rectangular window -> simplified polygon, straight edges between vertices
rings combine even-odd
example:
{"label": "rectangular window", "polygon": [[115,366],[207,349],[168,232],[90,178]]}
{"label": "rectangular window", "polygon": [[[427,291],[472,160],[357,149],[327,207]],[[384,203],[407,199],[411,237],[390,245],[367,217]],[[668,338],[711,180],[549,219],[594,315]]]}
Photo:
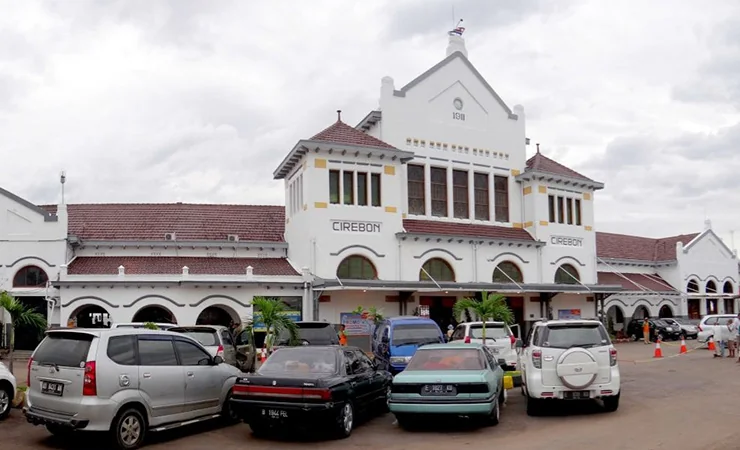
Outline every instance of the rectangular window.
{"label": "rectangular window", "polygon": [[366,206],[368,198],[367,181],[367,173],[357,172],[357,204],[362,206]]}
{"label": "rectangular window", "polygon": [[426,215],[425,204],[425,173],[424,166],[416,165],[408,165],[407,170],[408,204],[409,214],[418,215]]}
{"label": "rectangular window", "polygon": [[340,172],[337,170],[329,170],[330,199],[330,203],[334,204],[338,204],[340,199]]}
{"label": "rectangular window", "polygon": [[494,189],[495,197],[494,201],[495,209],[495,220],[498,222],[509,222],[509,206],[508,183],[508,177],[502,176],[494,176]]}
{"label": "rectangular window", "polygon": [[351,171],[343,171],[343,204],[349,205],[353,205],[355,201],[354,194],[354,173]]}
{"label": "rectangular window", "polygon": [[564,223],[564,199],[561,195],[557,197],[558,211],[558,223]]}
{"label": "rectangular window", "polygon": [[555,196],[549,194],[548,198],[548,202],[549,222],[551,223],[555,223],[556,221],[556,211]]}
{"label": "rectangular window", "polygon": [[461,218],[465,219],[469,218],[469,193],[468,189],[469,183],[469,176],[467,171],[459,170],[453,170],[453,214],[455,218]]}
{"label": "rectangular window", "polygon": [[155,340],[139,338],[139,357],[141,366],[174,366],[178,365],[172,341],[159,339]]}
{"label": "rectangular window", "polygon": [[375,207],[381,206],[381,174],[377,173],[373,173],[371,176],[371,205]]}
{"label": "rectangular window", "polygon": [[447,207],[447,168],[431,168],[430,180],[431,190],[432,216],[444,217],[448,216]]}
{"label": "rectangular window", "polygon": [[489,191],[489,175],[482,173],[474,173],[474,180],[475,220],[482,220],[486,221],[490,220]]}
{"label": "rectangular window", "polygon": [[575,218],[576,222],[575,224],[579,226],[582,225],[581,210],[581,200],[579,199],[575,199]]}
{"label": "rectangular window", "polygon": [[566,199],[567,213],[567,223],[571,225],[573,224],[573,200],[572,198],[568,198]]}

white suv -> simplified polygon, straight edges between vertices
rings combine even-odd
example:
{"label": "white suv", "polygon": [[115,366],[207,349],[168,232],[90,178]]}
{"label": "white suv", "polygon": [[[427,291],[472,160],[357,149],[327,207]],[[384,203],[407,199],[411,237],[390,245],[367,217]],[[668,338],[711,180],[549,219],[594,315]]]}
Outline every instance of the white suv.
{"label": "white suv", "polygon": [[[517,364],[516,337],[509,326],[503,322],[491,321],[485,321],[485,344],[493,353],[497,360],[503,359],[507,362],[503,370],[516,370]],[[483,344],[483,321],[463,323],[457,325],[451,336],[450,341],[463,341],[467,343],[474,343]]]}
{"label": "white suv", "polygon": [[528,415],[535,416],[541,414],[547,405],[554,400],[576,400],[601,399],[607,411],[612,412],[618,409],[620,394],[620,374],[617,359],[617,350],[612,344],[605,328],[602,323],[596,320],[560,320],[548,321],[544,320],[535,323],[524,342],[518,340],[517,345],[522,347],[519,357],[519,367],[522,373],[522,392],[526,397]]}
{"label": "white suv", "polygon": [[17,386],[16,378],[1,361],[0,364],[0,421],[9,415],[16,392]]}

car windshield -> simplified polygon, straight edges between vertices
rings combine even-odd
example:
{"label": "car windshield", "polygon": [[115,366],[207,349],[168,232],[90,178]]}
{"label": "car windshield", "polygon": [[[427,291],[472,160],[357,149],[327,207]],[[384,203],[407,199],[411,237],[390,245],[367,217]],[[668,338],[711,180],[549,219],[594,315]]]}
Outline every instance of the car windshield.
{"label": "car windshield", "polygon": [[52,365],[78,368],[86,362],[89,350],[93,339],[91,334],[71,333],[50,333],[41,343],[34,352],[33,361],[41,365]]}
{"label": "car windshield", "polygon": [[[331,324],[325,323],[298,323],[298,340],[307,342],[311,345],[333,345],[338,344],[338,336],[336,331]],[[290,335],[287,329],[282,329],[276,344],[279,345],[288,345],[290,341]]]}
{"label": "car windshield", "polygon": [[[486,338],[501,339],[506,339],[509,335],[507,331],[502,324],[486,324],[485,330],[485,334]],[[470,337],[474,339],[483,339],[483,325],[471,325],[469,333]]]}
{"label": "car windshield", "polygon": [[217,333],[211,331],[203,330],[193,331],[195,330],[187,330],[182,333],[194,339],[200,343],[204,346],[216,346],[220,345]]}
{"label": "car windshield", "polygon": [[443,342],[441,334],[438,327],[434,324],[428,323],[422,323],[420,324],[400,324],[393,327],[392,336],[392,346]]}
{"label": "car windshield", "polygon": [[570,324],[566,325],[549,325],[547,328],[547,333],[543,333],[543,347],[561,348],[582,347],[592,347],[605,345],[609,344],[608,337],[602,328],[599,324]]}
{"label": "car windshield", "polygon": [[421,349],[417,351],[408,364],[405,371],[460,370],[482,370],[486,367],[483,354],[479,349],[463,349],[452,346],[447,349]]}
{"label": "car windshield", "polygon": [[333,374],[337,372],[337,355],[335,350],[328,348],[296,347],[288,347],[279,349],[272,354],[259,369],[257,373],[273,375],[286,374],[295,375],[304,374]]}

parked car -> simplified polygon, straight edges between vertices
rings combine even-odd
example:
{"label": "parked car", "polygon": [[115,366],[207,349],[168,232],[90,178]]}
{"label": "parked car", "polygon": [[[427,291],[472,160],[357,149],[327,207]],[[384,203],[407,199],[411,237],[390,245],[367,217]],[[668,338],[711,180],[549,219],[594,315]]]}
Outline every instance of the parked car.
{"label": "parked car", "polygon": [[525,341],[517,341],[517,346],[523,347],[520,354],[519,365],[522,375],[522,392],[525,396],[527,414],[533,416],[540,415],[553,400],[580,400],[601,399],[606,411],[612,412],[618,409],[620,397],[620,372],[617,359],[617,350],[612,344],[607,331],[601,322],[594,320],[556,320],[554,321],[539,321],[531,328]]}
{"label": "parked car", "polygon": [[206,348],[212,356],[221,356],[226,363],[237,367],[236,348],[230,329],[224,326],[212,325],[198,325],[186,327],[173,327],[167,331],[182,333],[194,339]]}
{"label": "parked car", "polygon": [[728,320],[733,320],[738,316],[734,314],[716,314],[712,315],[707,315],[702,318],[698,326],[699,332],[697,337],[699,342],[703,343],[707,343],[710,336],[714,336],[715,328],[721,325],[726,325]]}
{"label": "parked car", "polygon": [[418,349],[404,371],[397,375],[393,380],[389,405],[390,411],[396,416],[399,426],[408,427],[428,415],[437,415],[444,414],[469,416],[487,425],[495,425],[499,423],[501,410],[507,398],[507,394],[503,384],[504,370],[502,369],[503,359],[497,360],[489,347],[479,343],[466,344],[463,340],[447,344],[428,345]]}
{"label": "parked car", "polygon": [[[486,345],[496,358],[505,360],[503,368],[508,371],[512,371],[516,370],[517,360],[517,354],[515,345],[517,338],[510,327],[503,322],[487,321],[485,324]],[[483,344],[483,322],[469,322],[459,324],[454,330],[449,342],[462,342]]]}
{"label": "parked car", "polygon": [[49,330],[28,361],[28,388],[24,412],[29,423],[43,425],[54,435],[67,435],[71,430],[108,432],[115,447],[128,450],[141,447],[148,431],[161,431],[222,416],[231,420],[235,419],[228,402],[234,382],[241,373],[236,367],[225,364],[220,356],[214,357],[198,342],[180,333],[129,328],[107,329],[70,329]]}
{"label": "parked car", "polygon": [[403,316],[386,319],[377,326],[372,339],[372,351],[379,368],[390,371],[393,375],[402,372],[418,348],[424,345],[436,343],[445,343],[445,338],[437,323],[428,318],[413,316]]}
{"label": "parked car", "polygon": [[15,377],[4,364],[0,361],[0,420],[5,419],[10,413],[17,388],[17,382]]}
{"label": "parked car", "polygon": [[[648,320],[650,328],[650,340],[655,341],[659,336],[663,342],[665,339],[680,339],[682,330],[678,327],[672,326],[662,319],[649,318]],[[636,341],[643,338],[643,319],[632,318],[627,327],[627,334],[632,340]]]}
{"label": "parked car", "polygon": [[[314,346],[339,345],[339,337],[337,332],[333,325],[327,322],[315,321],[299,321],[295,322],[298,329],[298,336],[296,344],[305,346],[310,345]],[[290,345],[290,335],[288,331],[283,329],[273,345],[273,350]]]}
{"label": "parked car", "polygon": [[679,328],[682,336],[686,339],[697,339],[699,332],[698,326],[699,321],[697,320],[681,318],[664,318],[662,320],[670,325],[675,328]]}
{"label": "parked car", "polygon": [[362,411],[386,410],[392,377],[387,371],[379,370],[360,348],[346,346],[306,346],[302,347],[284,347],[274,352],[258,370],[256,374],[239,378],[233,388],[232,407],[236,414],[249,424],[254,436],[269,436],[274,431],[284,434],[288,428],[327,429],[338,437],[347,437],[352,433],[358,413]]}
{"label": "parked car", "polygon": [[[146,328],[146,323],[142,322],[132,322],[128,323],[115,323],[110,327],[114,329],[119,328],[127,328],[142,329]],[[177,325],[168,323],[153,323],[161,330],[167,330],[174,327],[177,327]]]}

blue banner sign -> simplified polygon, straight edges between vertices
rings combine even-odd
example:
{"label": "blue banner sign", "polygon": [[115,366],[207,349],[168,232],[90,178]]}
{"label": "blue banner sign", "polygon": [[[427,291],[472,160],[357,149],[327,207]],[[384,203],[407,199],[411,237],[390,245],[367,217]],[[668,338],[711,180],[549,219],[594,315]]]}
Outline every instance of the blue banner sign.
{"label": "blue banner sign", "polygon": [[[259,312],[255,312],[253,315],[253,332],[267,332],[265,325],[262,321],[261,316]],[[302,316],[300,311],[286,311],[281,314],[288,316],[294,322],[300,321]]]}

